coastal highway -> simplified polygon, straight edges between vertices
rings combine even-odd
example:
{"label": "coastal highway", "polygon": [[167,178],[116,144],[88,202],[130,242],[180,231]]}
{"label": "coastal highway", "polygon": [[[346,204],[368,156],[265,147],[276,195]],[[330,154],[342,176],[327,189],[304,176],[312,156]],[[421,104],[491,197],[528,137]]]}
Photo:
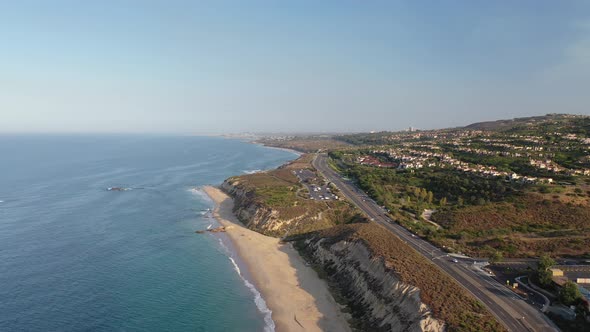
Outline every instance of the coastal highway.
{"label": "coastal highway", "polygon": [[551,321],[540,311],[527,303],[505,287],[475,267],[474,261],[454,260],[445,252],[413,234],[406,229],[396,223],[387,216],[383,208],[350,182],[344,179],[327,164],[328,155],[321,153],[315,156],[312,164],[327,180],[331,182],[339,189],[341,193],[360,209],[374,222],[379,224],[394,234],[446,273],[487,307],[490,312],[510,331],[559,331]]}

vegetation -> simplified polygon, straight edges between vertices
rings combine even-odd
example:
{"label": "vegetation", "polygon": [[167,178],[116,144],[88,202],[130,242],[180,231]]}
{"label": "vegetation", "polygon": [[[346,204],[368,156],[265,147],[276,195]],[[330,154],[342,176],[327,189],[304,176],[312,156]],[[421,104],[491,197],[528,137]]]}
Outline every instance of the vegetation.
{"label": "vegetation", "polygon": [[[333,153],[336,163],[344,175],[355,180],[360,187],[379,203],[391,211],[391,216],[401,224],[438,245],[481,257],[490,257],[497,253],[507,257],[534,257],[544,252],[565,256],[583,256],[590,251],[590,209],[586,204],[569,202],[570,197],[555,196],[557,188],[541,194],[535,186],[507,182],[501,179],[483,178],[446,169],[423,169],[412,172],[354,164],[338,153]],[[420,217],[425,208],[437,210],[430,219],[443,228],[439,229],[422,221]]]}
{"label": "vegetation", "polygon": [[267,137],[257,140],[258,143],[273,147],[285,148],[307,153],[317,152],[319,150],[324,150],[341,149],[349,147],[350,145],[340,140],[336,140],[331,137],[321,135],[319,136],[302,136],[280,137]]}
{"label": "vegetation", "polygon": [[552,273],[550,269],[554,264],[555,266],[555,261],[550,257],[544,254],[539,260],[536,273],[537,279],[541,285],[541,286],[546,287],[550,286],[552,282]]}
{"label": "vegetation", "polygon": [[[323,239],[322,245],[329,246],[340,241],[362,241],[370,251],[373,257],[382,257],[390,272],[395,274],[401,281],[419,288],[421,300],[430,307],[436,317],[445,321],[448,325],[448,331],[504,331],[504,329],[485,308],[482,304],[477,301],[454,281],[426,259],[398,238],[390,235],[381,226],[372,223],[368,224],[355,224],[339,226],[323,230],[308,236],[316,236]],[[300,249],[306,247],[301,245]]]}
{"label": "vegetation", "polygon": [[[445,275],[427,260],[397,238],[389,235],[376,225],[364,223],[366,219],[360,215],[358,210],[345,201],[314,201],[308,199],[305,186],[301,184],[293,173],[293,170],[304,169],[315,171],[310,164],[312,159],[310,155],[303,155],[298,159],[276,170],[234,177],[226,181],[245,192],[251,203],[270,208],[277,213],[278,218],[283,219],[299,218],[299,222],[289,224],[288,228],[277,231],[264,231],[269,235],[282,237],[287,234],[292,238],[306,234],[321,234],[328,238],[354,232],[356,237],[366,243],[375,256],[383,256],[391,267],[396,267],[391,272],[399,276],[402,281],[420,288],[422,300],[431,306],[436,317],[447,322],[449,331],[504,331],[502,327],[486,310],[483,305],[474,299],[449,277]],[[434,195],[422,191],[416,194],[425,202],[433,204]]]}
{"label": "vegetation", "polygon": [[566,319],[556,314],[548,313],[549,318],[558,326],[561,331],[566,332],[573,332],[588,331],[590,328],[590,324],[586,317],[588,316],[579,313],[573,321]]}
{"label": "vegetation", "polygon": [[572,320],[566,319],[557,315],[550,315],[551,319],[555,321],[562,331],[567,332],[582,331],[586,331],[590,330],[590,306],[586,300],[582,296],[577,284],[571,281],[566,281],[559,290],[557,299],[564,305],[569,306],[573,306],[575,309],[575,313],[576,317]]}
{"label": "vegetation", "polygon": [[[311,164],[313,155],[302,155],[301,157],[277,169],[269,171],[232,177],[225,181],[247,193],[249,204],[271,209],[275,215],[276,219],[285,221],[283,227],[264,228],[256,229],[266,235],[280,237],[290,235],[301,234],[341,224],[367,221],[359,211],[346,201],[317,201],[309,199],[307,189],[294,174],[294,170],[306,169],[315,172]],[[317,182],[323,181],[318,178]]]}
{"label": "vegetation", "polygon": [[578,303],[582,298],[581,292],[578,288],[577,284],[571,281],[567,281],[562,287],[559,292],[559,301],[565,305],[573,305]]}
{"label": "vegetation", "polygon": [[502,120],[482,122],[472,124],[464,127],[468,129],[488,130],[507,131],[512,133],[521,132],[536,126],[541,125],[545,132],[553,132],[558,128],[547,123],[548,119],[560,123],[565,122],[572,117],[566,114],[548,114],[543,116],[537,116],[518,118],[507,120]]}
{"label": "vegetation", "polygon": [[503,257],[502,253],[497,251],[494,251],[494,252],[489,259],[489,262],[492,264],[497,263],[501,261],[502,261]]}
{"label": "vegetation", "polygon": [[497,254],[507,257],[536,257],[546,252],[554,256],[590,257],[590,121],[590,117],[553,114],[544,116],[497,121],[472,125],[462,128],[412,132],[358,134],[336,137],[357,147],[330,152],[331,164],[344,175],[356,181],[357,185],[376,201],[390,211],[390,216],[402,225],[432,242],[449,250],[492,259]]}
{"label": "vegetation", "polygon": [[[405,227],[448,251],[489,258],[492,263],[507,257],[538,257],[545,253],[555,257],[563,256],[590,257],[590,117],[551,114],[544,116],[480,123],[461,128],[426,131],[388,132],[339,136],[289,137],[265,140],[263,144],[305,151],[329,150],[330,154],[329,166],[352,180],[388,211],[391,217]],[[431,271],[432,266],[414,251],[406,252],[407,246],[394,242],[399,240],[375,229],[374,225],[354,224],[363,220],[356,209],[343,202],[313,202],[306,199],[306,190],[290,172],[289,167],[311,168],[309,156],[303,156],[302,160],[278,170],[256,175],[239,177],[236,182],[248,187],[257,203],[272,208],[283,219],[301,218],[286,233],[290,235],[314,233],[329,239],[346,238],[365,242],[375,256],[381,256],[402,280],[421,289],[422,300],[431,306],[436,315],[449,323],[449,330],[490,330],[501,329],[487,313],[481,311],[481,305],[469,297],[463,298],[464,291],[438,271]],[[549,256],[544,256],[534,276],[541,285],[552,285],[549,267],[555,264]],[[562,303],[576,303],[577,294],[570,285],[559,294]],[[283,236],[286,232],[282,231],[271,235]]]}

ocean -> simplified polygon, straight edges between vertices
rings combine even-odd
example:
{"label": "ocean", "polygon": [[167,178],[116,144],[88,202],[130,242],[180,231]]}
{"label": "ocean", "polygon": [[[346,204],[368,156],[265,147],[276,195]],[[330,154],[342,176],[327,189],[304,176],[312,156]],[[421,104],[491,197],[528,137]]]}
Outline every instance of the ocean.
{"label": "ocean", "polygon": [[293,153],[230,139],[207,137],[128,136],[58,136],[54,135],[20,136],[0,135],[0,331],[260,331],[273,329],[264,303],[247,279],[247,271],[238,272],[235,255],[230,244],[224,244],[222,236],[194,232],[217,224],[206,211],[214,205],[198,187],[207,184],[219,184],[227,177],[275,167],[296,157]]}

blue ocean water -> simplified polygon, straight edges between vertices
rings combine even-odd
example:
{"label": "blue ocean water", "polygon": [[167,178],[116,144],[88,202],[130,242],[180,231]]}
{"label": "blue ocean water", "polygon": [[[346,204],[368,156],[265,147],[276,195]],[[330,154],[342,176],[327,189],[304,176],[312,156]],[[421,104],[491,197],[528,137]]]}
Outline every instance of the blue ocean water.
{"label": "blue ocean water", "polygon": [[[205,184],[220,184],[226,177],[254,170],[273,168],[295,157],[292,153],[222,138],[142,136],[0,136],[0,331],[262,331],[266,325],[263,314],[254,303],[254,295],[237,273],[218,237],[208,234],[194,234],[195,230],[205,228],[214,221],[203,213],[213,205],[197,188]],[[106,191],[108,187],[133,188],[126,191]]]}

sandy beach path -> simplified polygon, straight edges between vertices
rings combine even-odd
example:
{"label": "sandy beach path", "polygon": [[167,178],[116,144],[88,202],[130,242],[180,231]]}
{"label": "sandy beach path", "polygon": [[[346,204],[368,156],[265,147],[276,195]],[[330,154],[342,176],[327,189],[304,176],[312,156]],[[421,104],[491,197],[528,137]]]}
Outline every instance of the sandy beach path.
{"label": "sandy beach path", "polygon": [[306,266],[304,261],[290,244],[279,244],[279,240],[250,230],[244,227],[233,214],[233,200],[219,189],[211,186],[205,186],[204,190],[216,203],[214,214],[215,218],[224,226],[234,226],[227,230],[227,234],[232,240],[240,257],[246,265],[253,279],[254,284],[258,288],[272,313],[272,317],[276,325],[276,331],[351,331],[344,315],[328,290],[326,283],[318,277],[314,270]]}

